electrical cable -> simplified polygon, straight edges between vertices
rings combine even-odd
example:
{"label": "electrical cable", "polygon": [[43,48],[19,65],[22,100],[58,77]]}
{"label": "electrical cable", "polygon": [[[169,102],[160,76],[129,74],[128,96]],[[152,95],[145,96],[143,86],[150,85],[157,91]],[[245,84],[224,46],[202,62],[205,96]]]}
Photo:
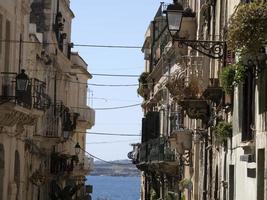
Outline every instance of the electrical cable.
{"label": "electrical cable", "polygon": [[132,136],[136,137],[140,137],[142,135],[134,134],[121,134],[111,133],[97,132],[88,132],[78,131],[74,131],[77,133],[84,133],[94,135],[99,135],[114,136],[119,136],[130,137],[134,137]]}
{"label": "electrical cable", "polygon": [[[128,166],[129,164],[118,163],[107,161],[98,157],[94,155],[93,155],[84,149],[85,148],[80,147],[80,149],[86,153],[91,157],[106,163],[109,164],[113,165]],[[75,144],[77,143],[72,139],[71,140],[73,144]]]}
{"label": "electrical cable", "polygon": [[116,143],[131,142],[135,142],[137,141],[129,140],[118,140],[116,141],[108,141],[98,142],[94,142],[86,143],[87,145],[91,144],[89,145],[100,144],[111,144]]}
{"label": "electrical cable", "polygon": [[109,84],[102,84],[90,83],[86,85],[95,86],[110,87],[126,87],[137,86],[140,84],[123,84],[125,85],[121,84],[113,84],[115,85]]}
{"label": "electrical cable", "polygon": [[125,166],[129,166],[129,164],[118,163],[107,161],[98,157],[91,154],[84,149],[83,148],[79,148],[90,156],[96,159],[111,165]]}
{"label": "electrical cable", "polygon": [[109,110],[120,109],[134,107],[139,106],[142,104],[140,103],[136,104],[128,105],[124,106],[114,107],[98,108],[94,108],[94,110],[100,110],[98,111],[105,110]]}
{"label": "electrical cable", "polygon": [[[99,48],[117,48],[122,49],[120,48],[129,49],[139,49],[143,48],[141,46],[127,45],[108,45],[90,44],[80,44],[70,43],[66,43],[62,45],[70,45],[70,44],[75,47],[82,47]],[[11,43],[17,43],[32,44],[36,44],[53,45],[58,45],[58,43],[48,42],[37,42],[33,41],[17,40],[0,40],[0,42]]]}
{"label": "electrical cable", "polygon": [[94,76],[103,76],[118,77],[138,77],[141,75],[136,75],[122,74],[104,74],[94,73],[90,73]]}

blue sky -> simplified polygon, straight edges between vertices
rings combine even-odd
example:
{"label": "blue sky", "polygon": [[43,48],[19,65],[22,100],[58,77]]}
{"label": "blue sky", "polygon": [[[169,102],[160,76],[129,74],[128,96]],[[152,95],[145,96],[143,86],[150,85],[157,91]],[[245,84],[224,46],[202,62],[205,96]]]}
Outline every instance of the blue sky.
{"label": "blue sky", "polygon": [[[71,7],[75,15],[72,26],[72,41],[77,44],[125,45],[136,46],[142,46],[145,32],[150,22],[153,18],[160,4],[160,1],[152,0],[136,0],[132,1],[126,0],[114,0],[94,1],[76,0],[71,2]],[[140,49],[93,48],[77,47],[74,50],[79,52],[80,54],[88,64],[88,68],[91,73],[122,74],[141,74],[144,69],[144,64],[143,55]],[[96,132],[106,132],[120,134],[140,134],[141,126],[142,111],[140,106],[124,109],[101,111],[96,111],[96,125],[89,131]],[[106,160],[111,160],[126,159],[128,152],[132,150],[130,143],[135,143],[140,141],[140,137],[123,137],[111,136],[87,135],[87,143],[110,142],[101,144],[88,144],[86,149],[92,154]],[[137,87],[102,87],[90,86],[90,103],[94,108],[113,107],[141,103],[143,99],[136,94]],[[138,78],[108,77],[93,76],[89,83],[110,84],[138,84]]]}

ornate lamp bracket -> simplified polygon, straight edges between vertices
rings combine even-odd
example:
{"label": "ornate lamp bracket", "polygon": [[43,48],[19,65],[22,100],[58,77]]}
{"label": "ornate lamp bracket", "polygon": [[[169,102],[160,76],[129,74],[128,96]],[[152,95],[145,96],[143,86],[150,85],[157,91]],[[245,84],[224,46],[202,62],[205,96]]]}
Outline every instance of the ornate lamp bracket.
{"label": "ornate lamp bracket", "polygon": [[226,42],[224,41],[216,41],[194,40],[190,40],[179,38],[173,38],[174,43],[175,42],[178,42],[178,46],[181,47],[188,46],[197,51],[211,58],[216,59],[223,59],[226,54],[226,48],[227,50]]}

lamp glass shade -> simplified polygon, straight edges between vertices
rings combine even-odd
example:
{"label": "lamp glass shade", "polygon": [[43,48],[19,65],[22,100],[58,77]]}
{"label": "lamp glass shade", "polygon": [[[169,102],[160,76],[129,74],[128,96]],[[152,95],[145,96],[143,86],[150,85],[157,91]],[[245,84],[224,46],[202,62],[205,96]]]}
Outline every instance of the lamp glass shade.
{"label": "lamp glass shade", "polygon": [[28,87],[29,82],[29,78],[28,77],[25,73],[25,70],[22,70],[20,74],[17,75],[16,80],[16,88],[18,91],[22,91],[26,92]]}
{"label": "lamp glass shade", "polygon": [[69,135],[69,131],[63,131],[63,137],[64,139],[68,139],[70,134]]}
{"label": "lamp glass shade", "polygon": [[167,10],[167,18],[168,28],[171,35],[174,36],[179,33],[181,25],[183,15],[183,11],[181,10]]}
{"label": "lamp glass shade", "polygon": [[77,156],[80,152],[81,147],[80,146],[78,142],[75,146],[75,153]]}

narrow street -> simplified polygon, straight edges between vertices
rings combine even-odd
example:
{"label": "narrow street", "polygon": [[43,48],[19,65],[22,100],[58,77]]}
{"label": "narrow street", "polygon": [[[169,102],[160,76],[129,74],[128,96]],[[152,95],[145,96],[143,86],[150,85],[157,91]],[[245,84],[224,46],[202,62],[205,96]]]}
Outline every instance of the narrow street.
{"label": "narrow street", "polygon": [[163,2],[152,0],[118,1],[50,0],[0,0],[0,200],[267,200],[267,194],[267,113],[267,0],[170,0]]}

